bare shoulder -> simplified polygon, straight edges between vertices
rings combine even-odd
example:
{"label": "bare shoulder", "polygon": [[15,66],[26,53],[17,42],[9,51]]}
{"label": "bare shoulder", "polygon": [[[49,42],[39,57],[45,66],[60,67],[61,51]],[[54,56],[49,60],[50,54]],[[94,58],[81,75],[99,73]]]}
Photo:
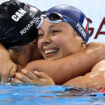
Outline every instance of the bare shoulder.
{"label": "bare shoulder", "polygon": [[93,47],[104,46],[105,48],[105,43],[101,42],[91,42],[87,44],[88,47],[93,46]]}
{"label": "bare shoulder", "polygon": [[97,51],[102,50],[100,51],[105,51],[105,43],[97,42],[90,42],[92,43],[88,43],[85,49],[86,52]]}
{"label": "bare shoulder", "polygon": [[93,67],[92,72],[97,71],[102,72],[100,71],[104,71],[105,73],[105,59],[104,59],[100,61]]}

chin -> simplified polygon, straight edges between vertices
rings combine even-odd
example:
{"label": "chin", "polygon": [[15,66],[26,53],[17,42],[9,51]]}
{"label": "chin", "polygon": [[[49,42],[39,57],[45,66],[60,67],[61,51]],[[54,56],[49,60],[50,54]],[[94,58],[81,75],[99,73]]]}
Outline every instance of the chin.
{"label": "chin", "polygon": [[46,60],[57,60],[63,57],[59,56],[54,56],[52,57],[45,57]]}
{"label": "chin", "polygon": [[48,58],[45,60],[56,60],[60,58],[56,58],[50,57],[52,58]]}

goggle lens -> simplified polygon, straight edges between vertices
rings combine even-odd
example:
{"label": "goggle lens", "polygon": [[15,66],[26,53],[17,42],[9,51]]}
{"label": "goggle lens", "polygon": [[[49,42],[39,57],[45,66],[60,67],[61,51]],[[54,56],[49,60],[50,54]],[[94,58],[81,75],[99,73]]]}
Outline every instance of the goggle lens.
{"label": "goggle lens", "polygon": [[44,18],[48,18],[49,21],[53,23],[59,23],[63,21],[68,22],[68,20],[63,18],[63,16],[61,14],[57,13],[49,13],[51,14],[43,15],[41,16],[41,20],[37,27],[35,28],[39,29],[42,24],[44,20]]}
{"label": "goggle lens", "polygon": [[52,13],[47,16],[50,21],[54,21],[61,20],[63,19],[62,15],[61,15],[57,13]]}

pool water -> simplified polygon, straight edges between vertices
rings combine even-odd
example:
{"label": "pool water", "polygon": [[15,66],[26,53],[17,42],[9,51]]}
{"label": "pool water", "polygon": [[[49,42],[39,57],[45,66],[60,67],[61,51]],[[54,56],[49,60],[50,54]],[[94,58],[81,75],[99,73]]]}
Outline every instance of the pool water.
{"label": "pool water", "polygon": [[19,84],[11,84],[13,85],[6,84],[2,84],[0,87],[0,105],[105,105],[105,94],[103,93],[96,92],[92,90],[84,89],[76,89],[71,87],[59,86],[41,86],[37,85]]}

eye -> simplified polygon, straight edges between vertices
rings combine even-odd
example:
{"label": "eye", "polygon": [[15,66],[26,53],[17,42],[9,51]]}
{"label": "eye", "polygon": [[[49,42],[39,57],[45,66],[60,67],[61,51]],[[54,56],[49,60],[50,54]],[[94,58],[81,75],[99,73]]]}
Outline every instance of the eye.
{"label": "eye", "polygon": [[38,38],[40,38],[44,36],[44,33],[42,29],[39,29],[38,32]]}
{"label": "eye", "polygon": [[43,33],[39,33],[38,36],[38,38],[41,38],[45,35]]}
{"label": "eye", "polygon": [[53,35],[54,34],[56,34],[62,31],[60,30],[52,30]]}

